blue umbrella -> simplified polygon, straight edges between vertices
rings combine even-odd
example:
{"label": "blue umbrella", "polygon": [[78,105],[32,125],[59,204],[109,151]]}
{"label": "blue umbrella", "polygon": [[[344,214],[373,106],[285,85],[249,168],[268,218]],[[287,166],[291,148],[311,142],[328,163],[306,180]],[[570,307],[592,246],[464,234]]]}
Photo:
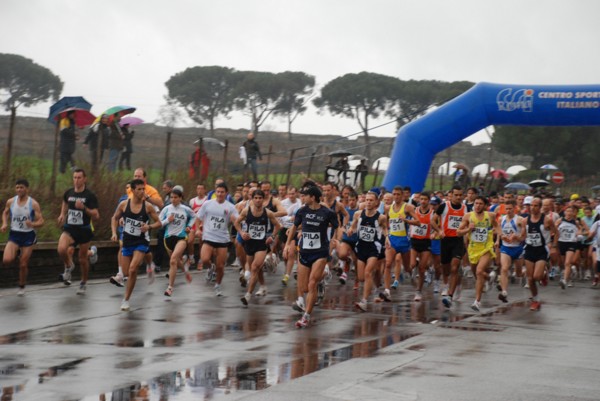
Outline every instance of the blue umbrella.
{"label": "blue umbrella", "polygon": [[81,109],[89,111],[93,105],[86,100],[82,97],[78,96],[76,97],[64,97],[51,106],[49,114],[48,121],[53,124],[57,124],[56,117],[62,110],[69,108],[74,108]]}
{"label": "blue umbrella", "polygon": [[521,190],[528,190],[531,188],[528,184],[519,182],[513,182],[513,183],[506,184],[504,188],[506,189]]}
{"label": "blue umbrella", "polygon": [[540,169],[545,170],[558,170],[560,169],[556,166],[552,164],[546,164],[542,166],[541,165]]}

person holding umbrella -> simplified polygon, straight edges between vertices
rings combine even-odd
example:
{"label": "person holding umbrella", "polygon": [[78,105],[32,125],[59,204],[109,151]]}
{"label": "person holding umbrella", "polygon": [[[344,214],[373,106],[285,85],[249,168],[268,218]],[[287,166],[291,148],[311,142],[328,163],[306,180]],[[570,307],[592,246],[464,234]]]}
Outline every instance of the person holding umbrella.
{"label": "person holding umbrella", "polygon": [[75,165],[72,154],[75,152],[76,141],[78,138],[73,111],[69,111],[59,122],[60,138],[59,150],[60,154],[60,163],[59,170],[61,174],[66,172],[67,165],[69,162],[74,169]]}
{"label": "person holding umbrella", "polygon": [[109,155],[107,166],[109,172],[115,172],[119,156],[123,148],[123,141],[125,138],[124,133],[123,133],[119,124],[120,118],[120,113],[115,113],[112,117],[112,121],[110,122],[109,129],[110,129],[108,141]]}
{"label": "person holding umbrella", "polygon": [[133,152],[132,145],[132,141],[135,131],[129,129],[129,124],[124,124],[121,128],[123,135],[123,147],[121,155],[119,161],[119,170],[123,170],[123,165],[124,163],[128,171],[131,169],[131,153]]}
{"label": "person holding umbrella", "polygon": [[93,171],[97,171],[98,162],[101,162],[104,150],[108,147],[108,142],[109,130],[108,123],[109,119],[107,114],[102,114],[100,121],[94,124],[89,130],[84,142],[84,146],[89,146],[91,166]]}

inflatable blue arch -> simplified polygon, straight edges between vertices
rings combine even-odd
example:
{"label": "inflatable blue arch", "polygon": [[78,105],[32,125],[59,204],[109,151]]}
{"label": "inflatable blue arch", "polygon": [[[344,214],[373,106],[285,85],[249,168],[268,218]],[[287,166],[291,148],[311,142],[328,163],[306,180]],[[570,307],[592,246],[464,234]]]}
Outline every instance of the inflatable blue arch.
{"label": "inflatable blue arch", "polygon": [[478,83],[469,90],[433,111],[403,126],[398,132],[391,155],[390,163],[382,184],[389,189],[397,185],[410,186],[413,191],[422,191],[431,165],[436,154],[482,129],[490,125],[559,126],[585,126],[600,125],[600,85],[576,85],[572,86],[552,85],[548,86],[534,85],[511,85],[484,83]]}

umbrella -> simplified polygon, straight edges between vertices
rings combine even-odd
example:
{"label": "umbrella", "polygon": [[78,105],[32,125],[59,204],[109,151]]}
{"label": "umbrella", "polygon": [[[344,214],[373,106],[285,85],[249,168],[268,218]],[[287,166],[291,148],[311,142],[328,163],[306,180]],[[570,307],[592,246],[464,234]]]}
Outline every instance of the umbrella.
{"label": "umbrella", "polygon": [[508,174],[505,170],[498,169],[491,171],[491,173],[490,173],[493,178],[497,179],[502,177],[503,178],[508,178]]}
{"label": "umbrella", "polygon": [[119,123],[121,127],[125,125],[133,126],[141,124],[145,122],[140,118],[131,116],[127,116],[127,117],[122,118]]}
{"label": "umbrella", "polygon": [[48,121],[53,124],[56,124],[57,119],[55,117],[62,111],[68,108],[76,108],[90,111],[92,105],[82,97],[78,96],[76,97],[64,97],[62,98],[50,107]]}
{"label": "umbrella", "polygon": [[337,150],[329,153],[328,156],[333,157],[346,157],[352,155],[352,153],[344,150]]}
{"label": "umbrella", "polygon": [[560,169],[556,166],[552,164],[546,164],[542,166],[541,165],[540,169],[545,170],[558,170]]}
{"label": "umbrella", "polygon": [[63,110],[54,117],[54,121],[59,121],[63,118],[67,116],[68,113],[73,112],[74,114],[75,125],[80,128],[82,128],[93,123],[96,117],[92,113],[87,110],[73,107]]}
{"label": "umbrella", "polygon": [[592,189],[590,190],[595,191],[600,191],[600,185],[596,185],[590,188]]}
{"label": "umbrella", "polygon": [[548,181],[540,179],[539,179],[529,182],[529,184],[530,186],[535,188],[539,187],[543,187],[548,185],[550,184]]}
{"label": "umbrella", "polygon": [[135,107],[120,105],[118,106],[114,106],[108,109],[101,114],[105,114],[110,116],[117,114],[122,117],[123,116],[135,112],[136,108]]}
{"label": "umbrella", "polygon": [[528,190],[531,188],[528,184],[519,182],[513,182],[513,183],[506,184],[504,188],[506,189],[523,190]]}
{"label": "umbrella", "polygon": [[208,144],[214,144],[219,146],[222,148],[226,147],[225,146],[225,143],[222,142],[217,139],[209,137],[207,138],[202,138],[194,142],[194,145],[198,145],[201,139],[203,145]]}
{"label": "umbrella", "polygon": [[469,169],[466,165],[458,163],[456,164],[454,164],[453,168],[458,169],[462,169],[468,171]]}

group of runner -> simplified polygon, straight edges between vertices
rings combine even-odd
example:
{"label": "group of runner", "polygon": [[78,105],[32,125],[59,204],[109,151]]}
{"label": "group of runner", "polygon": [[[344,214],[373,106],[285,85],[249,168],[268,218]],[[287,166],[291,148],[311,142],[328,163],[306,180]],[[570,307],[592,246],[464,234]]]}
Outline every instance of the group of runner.
{"label": "group of runner", "polygon": [[[193,279],[189,269],[205,270],[207,281],[214,281],[215,295],[220,297],[228,252],[234,249],[240,268],[240,283],[245,290],[239,301],[248,307],[253,296],[266,296],[265,266],[276,269],[281,254],[286,264],[281,283],[288,286],[296,263],[297,298],[291,307],[302,314],[296,324],[298,328],[309,326],[314,308],[323,299],[325,285],[336,271],[340,285],[345,285],[354,270],[354,290],[360,290],[355,305],[358,310],[367,312],[370,302],[391,302],[393,290],[406,278],[414,284],[414,302],[421,301],[425,283],[432,284],[434,293],[441,292],[443,305],[448,309],[459,296],[465,264],[475,277],[475,298],[471,306],[474,311],[480,311],[483,293],[498,280],[499,300],[508,302],[509,282],[526,277],[525,285],[531,292],[530,310],[540,310],[538,284],[547,285],[548,280],[558,276],[563,289],[569,287],[575,273],[598,282],[600,243],[599,207],[583,197],[574,196],[561,207],[552,197],[518,196],[509,192],[484,198],[475,188],[454,187],[447,193],[411,193],[410,188],[394,187],[390,193],[378,187],[359,195],[350,185],[340,189],[333,183],[305,182],[300,190],[281,184],[273,195],[270,182],[250,182],[238,188],[233,200],[223,179],[216,180],[214,189],[207,194],[204,184],[197,185],[197,196],[185,203],[182,186],[172,186],[164,199],[154,187],[147,184],[145,170],[137,169],[111,220],[112,240],[119,243],[119,272],[109,280],[117,286],[126,286],[120,310],[128,311],[140,268],[144,263],[150,284],[158,270],[150,253],[150,230],[158,229],[169,258],[168,285],[164,292],[165,299],[173,298],[177,272],[182,270],[188,283]],[[86,174],[81,168],[73,170],[73,187],[65,192],[58,221],[64,228],[58,243],[58,252],[65,268],[59,279],[69,286],[74,265],[73,256],[77,247],[81,278],[77,294],[85,294],[90,258],[97,258],[97,249],[91,245],[94,221],[99,218],[97,197],[86,187]],[[9,265],[20,255],[19,295],[24,295],[28,262],[36,241],[35,229],[45,224],[40,206],[29,194],[27,180],[17,180],[15,187],[16,196],[8,200],[3,214],[2,231],[11,230],[3,258],[4,265]],[[195,241],[200,242],[199,261],[195,267]]]}

